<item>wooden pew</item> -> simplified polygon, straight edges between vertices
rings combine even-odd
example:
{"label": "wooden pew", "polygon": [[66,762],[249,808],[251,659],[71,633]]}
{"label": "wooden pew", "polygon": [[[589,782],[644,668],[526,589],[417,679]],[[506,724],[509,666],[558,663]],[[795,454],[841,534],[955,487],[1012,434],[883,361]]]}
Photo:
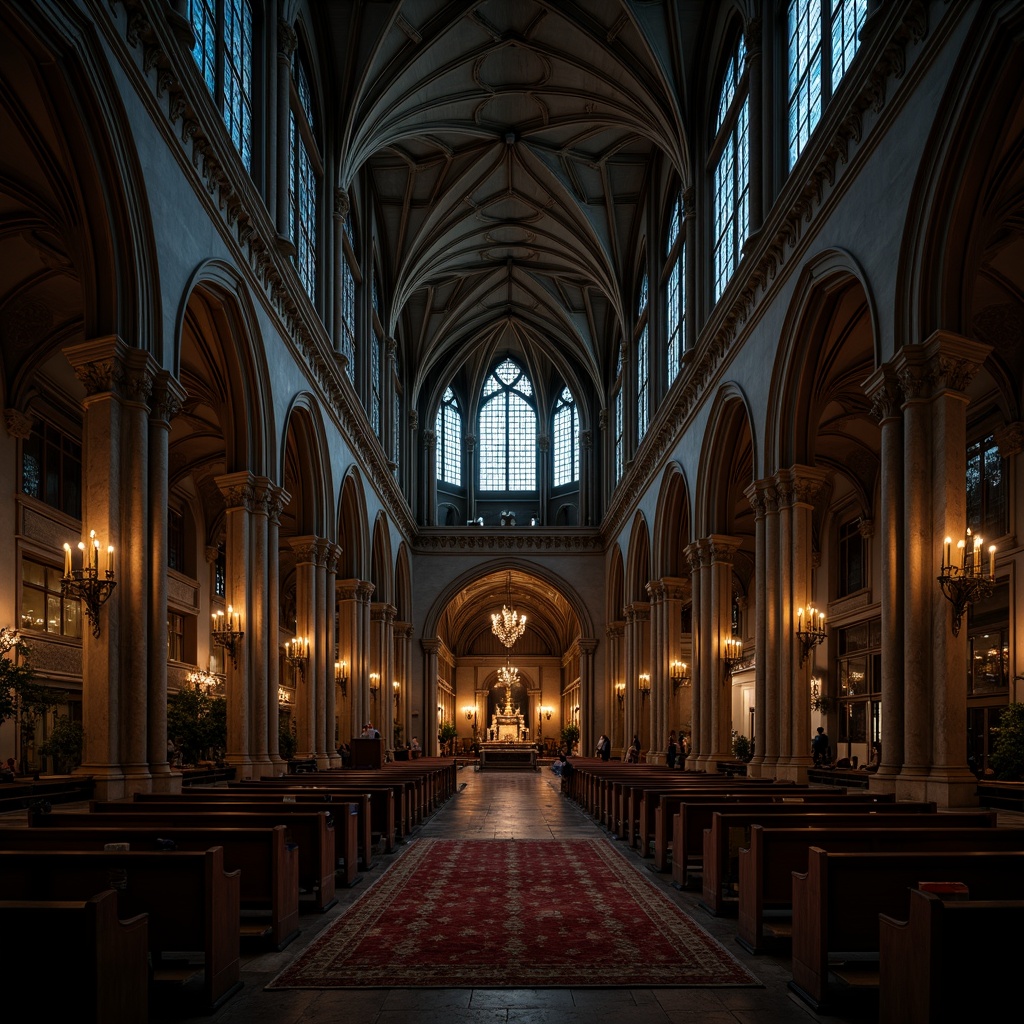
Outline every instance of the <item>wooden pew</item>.
{"label": "wooden pew", "polygon": [[[124,920],[119,920],[117,891],[108,889],[84,900],[48,901],[0,901],[0,929],[10,939],[4,952],[4,973],[13,983],[9,990],[8,1006],[14,1004],[14,987],[24,994],[39,992],[48,1020],[73,1020],[78,1024],[137,1024],[148,1019],[148,915],[143,913]],[[56,937],[68,955],[62,956],[56,978],[53,960],[39,953],[52,947]]]}
{"label": "wooden pew", "polygon": [[[712,827],[716,807],[706,806],[681,805],[673,820],[673,846],[672,865],[673,885],[681,889],[703,888],[703,877],[708,869],[705,859],[706,841],[705,832]],[[885,814],[936,813],[935,802],[892,802],[850,801],[837,806],[835,801],[827,799],[823,802],[806,801],[797,806],[786,801],[752,802],[721,808],[723,813],[746,814],[748,822],[759,821],[779,815],[836,813],[859,814]],[[727,856],[720,867],[713,866],[721,878],[726,877],[728,862]],[[744,820],[730,823],[730,828],[743,828]],[[747,841],[744,834],[742,843],[738,842],[731,848],[737,849]],[[701,877],[696,877],[698,863]]]}
{"label": "wooden pew", "polygon": [[0,900],[85,900],[111,887],[111,879],[124,878],[124,888],[117,888],[118,914],[122,919],[148,913],[147,937],[155,981],[181,979],[195,975],[196,968],[190,965],[185,968],[165,958],[165,953],[203,952],[203,1002],[206,1008],[215,1009],[241,988],[239,952],[240,873],[225,871],[222,847],[200,851],[0,851]]}
{"label": "wooden pew", "polygon": [[213,828],[194,822],[187,827],[135,826],[129,821],[106,827],[93,827],[89,814],[78,814],[83,827],[38,827],[22,829],[0,829],[0,850],[102,850],[107,843],[127,842],[132,849],[159,850],[158,840],[174,843],[174,849],[202,851],[214,846],[223,847],[225,871],[240,870],[240,936],[244,939],[266,939],[273,948],[281,950],[299,934],[299,886],[298,849],[286,841],[286,825],[261,828]]}
{"label": "wooden pew", "polygon": [[906,920],[909,915],[909,891],[925,881],[958,881],[968,885],[971,895],[981,900],[1024,899],[1024,854],[1003,852],[922,852],[834,853],[812,846],[808,852],[808,872],[793,872],[793,925],[791,990],[818,1012],[825,1012],[836,999],[829,986],[830,954],[836,954],[830,969],[841,979],[855,977],[858,965],[879,957],[880,914]]}
{"label": "wooden pew", "polygon": [[[790,934],[793,871],[807,871],[807,850],[813,845],[833,852],[980,850],[1024,851],[1024,829],[988,827],[949,828],[942,825],[940,815],[930,828],[843,828],[823,827],[780,828],[758,825],[751,826],[749,848],[739,850],[739,889],[737,942],[750,952],[759,953],[773,945],[772,939],[788,939]],[[771,935],[765,935],[766,912],[771,913]]]}
{"label": "wooden pew", "polygon": [[[885,914],[880,914],[879,1006],[880,1024],[952,1024],[977,1018],[996,1017],[1019,999],[1020,944],[1004,938],[1024,934],[1024,900],[944,900],[936,894],[915,889],[910,890],[908,920],[898,920]],[[965,984],[966,979],[985,978],[982,984]]]}
{"label": "wooden pew", "polygon": [[324,912],[336,903],[335,855],[333,818],[327,813],[313,809],[300,811],[223,809],[184,804],[154,805],[129,801],[93,801],[88,815],[72,812],[54,812],[32,816],[30,822],[33,826],[75,828],[82,827],[87,818],[95,828],[122,825],[129,814],[133,825],[164,828],[196,826],[198,815],[203,815],[203,824],[211,827],[264,828],[280,824],[286,825],[288,841],[298,845],[299,885],[311,895],[307,901],[300,898],[300,908]]}
{"label": "wooden pew", "polygon": [[903,803],[883,804],[865,812],[864,805],[851,804],[838,808],[818,804],[810,811],[795,812],[788,804],[781,813],[765,808],[758,808],[753,813],[713,812],[710,828],[703,832],[704,847],[702,905],[716,916],[737,911],[738,903],[725,890],[738,880],[738,850],[749,845],[750,828],[756,823],[778,828],[938,828],[990,828],[995,826],[995,811],[943,812],[940,823],[932,804],[923,802],[918,804]]}
{"label": "wooden pew", "polygon": [[[331,794],[318,791],[313,793],[247,792],[239,794],[219,788],[205,789],[191,786],[188,791],[180,794],[154,793],[135,793],[133,802],[157,805],[196,805],[197,814],[209,808],[205,805],[229,809],[287,814],[299,812],[321,811],[330,815],[334,824],[337,880],[343,887],[350,887],[360,880],[359,867],[372,868],[373,858],[369,794],[363,794],[357,799],[335,800]],[[282,822],[287,824],[287,818],[281,817]]]}

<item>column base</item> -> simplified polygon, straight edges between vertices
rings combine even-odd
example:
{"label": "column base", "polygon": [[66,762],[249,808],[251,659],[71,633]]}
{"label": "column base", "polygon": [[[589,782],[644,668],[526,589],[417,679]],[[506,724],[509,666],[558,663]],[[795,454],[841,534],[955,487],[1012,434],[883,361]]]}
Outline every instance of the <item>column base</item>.
{"label": "column base", "polygon": [[94,791],[93,798],[97,800],[117,800],[126,797],[125,779],[121,766],[116,765],[82,764],[71,773],[76,776],[92,776],[94,783]]}
{"label": "column base", "polygon": [[939,809],[969,808],[978,806],[977,780],[966,768],[962,772],[958,770],[931,769],[926,771],[904,772],[900,774],[896,783],[896,800],[934,801]]}
{"label": "column base", "polygon": [[164,764],[151,766],[152,784],[152,793],[162,793],[181,794],[183,778],[180,772],[175,772],[171,770],[169,765],[165,762]]}

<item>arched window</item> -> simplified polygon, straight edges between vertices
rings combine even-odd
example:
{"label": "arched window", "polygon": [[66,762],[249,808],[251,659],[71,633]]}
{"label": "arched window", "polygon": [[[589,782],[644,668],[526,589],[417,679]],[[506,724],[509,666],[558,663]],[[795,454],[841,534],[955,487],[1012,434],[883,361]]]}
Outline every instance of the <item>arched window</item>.
{"label": "arched window", "polygon": [[716,156],[714,176],[714,300],[718,302],[739,263],[742,247],[748,232],[749,162],[748,112],[747,83],[745,69],[745,42],[740,35],[727,64],[720,92],[715,128],[714,152]]}
{"label": "arched window", "polygon": [[343,260],[340,270],[341,287],[342,336],[340,344],[341,351],[347,358],[346,370],[350,380],[355,380],[356,299],[355,252],[355,242],[351,220],[351,213],[344,220]]}
{"label": "arched window", "polygon": [[480,450],[480,491],[531,491],[536,489],[536,467],[537,433],[532,384],[515,361],[507,358],[485,380],[479,420]]}
{"label": "arched window", "polygon": [[393,366],[392,383],[392,406],[391,443],[393,470],[394,476],[398,479],[401,460],[401,404],[402,390],[400,378],[399,360],[396,352],[392,361]]}
{"label": "arched window", "polygon": [[251,7],[248,0],[190,0],[190,18],[195,38],[192,54],[223,118],[227,131],[246,168],[251,167],[252,125],[252,66],[253,28]]}
{"label": "arched window", "polygon": [[323,171],[315,138],[317,122],[309,74],[301,47],[297,47],[293,59],[293,100],[290,113],[290,134],[291,152],[290,171],[291,233],[295,251],[295,263],[300,280],[309,295],[315,297],[317,281],[317,249],[316,245],[318,181]]}
{"label": "arched window", "polygon": [[462,439],[462,419],[457,399],[451,387],[447,387],[437,414],[435,427],[436,445],[436,479],[441,482],[461,487]]}
{"label": "arched window", "polygon": [[579,481],[579,413],[569,387],[564,387],[556,403],[553,418],[554,487],[573,483]]}
{"label": "arched window", "polygon": [[685,341],[684,330],[686,310],[685,281],[685,261],[684,208],[681,190],[677,196],[668,224],[666,250],[668,271],[666,283],[666,342],[667,384],[671,387],[679,372]]}
{"label": "arched window", "polygon": [[637,307],[636,362],[637,396],[637,441],[642,440],[648,428],[650,416],[650,397],[649,382],[650,376],[649,353],[648,306],[648,276],[644,272]]}
{"label": "arched window", "polygon": [[824,107],[838,87],[858,48],[860,31],[866,19],[868,0],[790,0],[787,15],[787,30],[788,102],[787,109],[789,164],[791,170],[820,119]]}

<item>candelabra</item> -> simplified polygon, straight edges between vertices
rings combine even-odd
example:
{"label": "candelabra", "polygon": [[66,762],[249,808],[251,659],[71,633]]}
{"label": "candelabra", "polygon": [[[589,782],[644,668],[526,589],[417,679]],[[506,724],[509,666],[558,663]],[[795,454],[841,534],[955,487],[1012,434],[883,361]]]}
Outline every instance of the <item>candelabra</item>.
{"label": "candelabra", "polygon": [[624,704],[625,692],[625,684],[620,682],[615,684],[615,695],[621,710]]}
{"label": "candelabra", "polygon": [[673,692],[676,693],[681,686],[689,686],[691,682],[691,676],[687,664],[677,660],[674,660],[671,666],[671,677],[673,684]]}
{"label": "candelabra", "polygon": [[213,643],[224,651],[231,658],[233,666],[237,668],[237,657],[238,645],[244,636],[240,623],[240,615],[233,612],[233,607],[229,604],[226,615],[222,610],[212,614],[212,621],[211,638]]}
{"label": "candelabra", "polygon": [[638,681],[638,686],[641,696],[641,700],[642,708],[651,690],[651,682],[649,673],[640,673]]}
{"label": "candelabra", "polygon": [[952,630],[954,637],[959,634],[963,615],[969,603],[991,595],[994,581],[995,545],[989,545],[988,574],[983,572],[981,552],[982,540],[980,536],[973,536],[968,528],[965,539],[957,542],[960,564],[954,565],[952,559],[952,542],[950,537],[945,537],[943,563],[938,581],[944,595],[952,604]]}
{"label": "candelabra", "polygon": [[462,708],[466,716],[467,720],[472,721],[472,731],[474,740],[476,739],[477,733],[477,709],[475,705],[467,705]]}
{"label": "candelabra", "polygon": [[99,555],[100,543],[94,530],[90,532],[88,551],[83,541],[77,546],[82,554],[82,566],[77,569],[72,569],[72,556],[70,544],[64,543],[65,560],[64,574],[61,580],[61,594],[64,599],[79,599],[85,607],[87,617],[92,625],[92,634],[96,639],[100,637],[99,610],[110,597],[116,585],[114,567],[114,547],[108,544],[106,567],[102,577],[99,568]]}
{"label": "candelabra", "polygon": [[522,635],[526,627],[526,617],[518,615],[512,606],[511,591],[511,572],[508,571],[506,581],[506,602],[503,606],[501,612],[492,614],[492,632],[507,648],[511,648]]}
{"label": "candelabra", "polygon": [[303,679],[309,656],[309,642],[307,637],[296,637],[286,644],[284,648],[286,658],[296,673]]}
{"label": "candelabra", "polygon": [[371,692],[372,700],[376,702],[378,691],[379,693],[380,677],[378,673],[370,673],[370,682],[369,687]]}
{"label": "candelabra", "polygon": [[400,701],[400,684],[397,680],[393,680],[393,690],[395,709],[395,720],[398,720]]}
{"label": "candelabra", "polygon": [[731,636],[724,641],[724,648],[723,659],[725,663],[727,673],[732,674],[744,660],[743,647],[742,641],[739,637]]}
{"label": "candelabra", "polygon": [[347,664],[345,660],[335,661],[335,681],[340,687],[342,696],[347,697]]}
{"label": "candelabra", "polygon": [[[809,653],[826,639],[825,620],[825,615],[809,605],[806,610],[802,607],[797,610],[797,617],[796,636],[800,642],[801,648],[800,666],[803,666]],[[805,622],[805,610],[807,617]]]}

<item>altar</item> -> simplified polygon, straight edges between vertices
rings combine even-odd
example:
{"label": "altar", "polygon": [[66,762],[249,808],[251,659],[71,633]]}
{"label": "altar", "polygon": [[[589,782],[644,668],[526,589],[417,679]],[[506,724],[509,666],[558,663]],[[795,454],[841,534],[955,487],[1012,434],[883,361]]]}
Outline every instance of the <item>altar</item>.
{"label": "altar", "polygon": [[503,742],[485,742],[480,747],[480,757],[479,770],[496,769],[519,769],[538,770],[538,753],[534,745],[527,743]]}
{"label": "altar", "polygon": [[524,742],[529,739],[524,716],[518,713],[499,712],[492,715],[491,723],[488,733],[488,740],[495,742],[508,743]]}

